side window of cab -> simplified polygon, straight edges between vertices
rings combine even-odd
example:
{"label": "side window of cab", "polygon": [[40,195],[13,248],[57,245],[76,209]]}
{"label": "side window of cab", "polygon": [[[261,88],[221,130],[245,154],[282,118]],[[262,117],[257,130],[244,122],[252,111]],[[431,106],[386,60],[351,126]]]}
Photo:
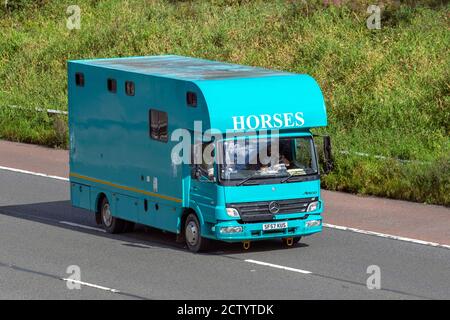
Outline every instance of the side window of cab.
{"label": "side window of cab", "polygon": [[193,162],[192,160],[193,173],[193,177],[201,181],[215,181],[215,168],[214,163],[215,151],[213,142],[207,142],[200,144],[194,144],[193,147],[192,154]]}

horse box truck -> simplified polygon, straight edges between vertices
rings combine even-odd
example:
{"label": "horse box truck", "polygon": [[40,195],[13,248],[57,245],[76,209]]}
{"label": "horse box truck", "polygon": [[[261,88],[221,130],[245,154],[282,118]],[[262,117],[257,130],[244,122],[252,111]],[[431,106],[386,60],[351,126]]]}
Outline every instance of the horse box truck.
{"label": "horse box truck", "polygon": [[[186,57],[167,55],[158,56],[68,61],[68,73],[71,201],[73,206],[83,208],[95,213],[96,221],[111,233],[127,232],[137,223],[175,233],[179,241],[186,241],[187,247],[194,252],[204,250],[211,239],[229,242],[242,242],[246,250],[252,241],[279,238],[290,246],[307,236],[321,231],[324,204],[320,194],[320,177],[317,152],[310,129],[328,125],[323,95],[316,81],[309,76]],[[180,140],[173,139],[173,135],[181,129],[203,139],[192,138],[192,145],[212,146],[211,156],[222,154],[223,161],[175,162],[173,155]],[[260,161],[258,154],[262,137],[278,139],[279,164],[269,167]],[[211,128],[218,132],[210,141],[203,141]],[[330,151],[329,139],[325,139],[325,150]],[[240,164],[235,162],[236,154],[242,156]],[[183,149],[180,156],[191,151]],[[271,146],[266,142],[266,154]],[[237,133],[230,138],[228,132]]]}

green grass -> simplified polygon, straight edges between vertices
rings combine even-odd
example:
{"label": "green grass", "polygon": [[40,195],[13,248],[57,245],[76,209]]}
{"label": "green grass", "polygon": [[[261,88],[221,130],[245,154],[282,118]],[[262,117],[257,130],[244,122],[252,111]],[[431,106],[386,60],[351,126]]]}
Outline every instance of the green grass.
{"label": "green grass", "polygon": [[[350,1],[340,6],[324,6],[322,1],[247,1],[243,0],[191,1],[166,1],[76,0],[82,11],[81,30],[69,31],[66,27],[66,9],[73,1],[10,1],[10,6],[0,8],[0,106],[17,105],[32,109],[36,107],[66,109],[67,101],[66,61],[70,59],[161,54],[179,54],[311,74],[318,80],[326,98],[330,125],[318,133],[331,133],[336,160],[336,170],[322,180],[325,188],[439,204],[450,205],[450,58],[449,8],[448,1],[403,1],[397,5],[392,1],[384,1],[381,30],[370,30],[366,28],[367,5],[373,1]],[[61,126],[62,120],[36,113],[0,108],[0,138],[61,147],[67,147],[67,133]],[[340,153],[339,151],[361,152],[412,161],[407,163]]]}

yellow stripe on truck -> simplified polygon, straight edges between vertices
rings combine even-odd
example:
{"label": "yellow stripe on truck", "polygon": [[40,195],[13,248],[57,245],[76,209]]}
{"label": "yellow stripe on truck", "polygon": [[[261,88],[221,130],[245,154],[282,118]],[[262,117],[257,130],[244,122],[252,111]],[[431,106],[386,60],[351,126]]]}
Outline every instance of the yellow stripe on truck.
{"label": "yellow stripe on truck", "polygon": [[176,198],[151,192],[130,187],[119,185],[111,182],[98,179],[86,176],[81,175],[76,173],[70,173],[70,177],[72,177],[80,179],[98,183],[106,185],[120,189],[130,191],[155,197],[167,200],[178,203],[180,203],[183,201],[180,199]]}

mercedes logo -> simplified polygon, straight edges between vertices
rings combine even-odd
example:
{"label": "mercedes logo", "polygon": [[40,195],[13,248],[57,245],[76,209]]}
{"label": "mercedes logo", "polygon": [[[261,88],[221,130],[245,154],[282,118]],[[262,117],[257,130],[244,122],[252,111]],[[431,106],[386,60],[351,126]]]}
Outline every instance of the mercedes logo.
{"label": "mercedes logo", "polygon": [[277,213],[280,211],[280,206],[278,202],[274,201],[272,201],[271,203],[270,201],[268,208],[270,213],[276,214]]}

